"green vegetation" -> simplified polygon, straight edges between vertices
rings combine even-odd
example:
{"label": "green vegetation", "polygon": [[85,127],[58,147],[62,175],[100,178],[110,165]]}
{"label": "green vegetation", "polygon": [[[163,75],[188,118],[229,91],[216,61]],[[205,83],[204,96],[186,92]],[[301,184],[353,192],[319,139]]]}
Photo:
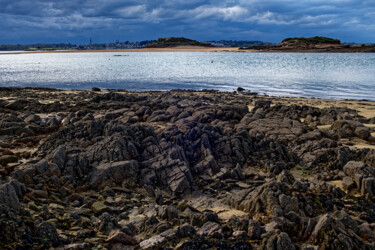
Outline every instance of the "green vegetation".
{"label": "green vegetation", "polygon": [[296,38],[287,38],[282,41],[282,43],[315,43],[313,44],[320,43],[339,44],[341,43],[341,41],[337,39],[334,39],[326,37],[314,36],[316,37],[306,38],[302,37]]}
{"label": "green vegetation", "polygon": [[186,46],[201,46],[208,47],[212,46],[208,43],[203,43],[198,41],[185,38],[181,37],[171,37],[169,38],[160,38],[155,42],[147,45],[146,47],[151,48],[163,48],[167,47]]}
{"label": "green vegetation", "polygon": [[42,44],[22,45],[0,45],[0,51],[27,51],[46,50],[56,50],[73,49],[77,47],[76,45],[70,44],[65,44],[61,43],[59,44]]}
{"label": "green vegetation", "polygon": [[213,45],[217,46],[230,47],[242,47],[259,46],[269,44],[271,43],[267,43],[260,41],[248,41],[242,40],[238,41],[232,40],[221,40],[219,41],[208,41]]}
{"label": "green vegetation", "polygon": [[24,49],[24,51],[36,51],[39,49],[35,48],[26,48],[28,49]]}
{"label": "green vegetation", "polygon": [[301,168],[303,167],[297,166],[295,169],[300,172],[302,177],[307,178],[309,175],[309,171],[305,169]]}

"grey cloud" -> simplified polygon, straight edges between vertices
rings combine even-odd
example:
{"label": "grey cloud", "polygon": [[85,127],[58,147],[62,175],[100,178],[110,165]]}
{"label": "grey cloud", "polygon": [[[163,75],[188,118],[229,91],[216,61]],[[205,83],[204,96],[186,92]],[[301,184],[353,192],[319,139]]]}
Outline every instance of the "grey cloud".
{"label": "grey cloud", "polygon": [[331,34],[340,35],[344,38],[350,37],[351,31],[359,39],[375,40],[374,36],[367,31],[374,31],[375,11],[375,2],[370,0],[361,1],[349,0],[282,0],[190,0],[164,0],[160,1],[144,0],[63,0],[59,1],[53,0],[22,0],[18,1],[10,0],[0,0],[0,16],[3,21],[0,25],[0,37],[15,37],[12,33],[15,29],[29,37],[33,29],[39,33],[43,31],[57,32],[74,37],[74,33],[78,37],[90,30],[94,30],[102,34],[112,34],[120,30],[132,35],[133,39],[143,38],[148,34],[170,34],[174,32],[187,36],[208,37],[212,35],[211,39],[231,38],[244,39],[255,39],[276,41],[285,36],[293,34],[298,35],[312,35]]}

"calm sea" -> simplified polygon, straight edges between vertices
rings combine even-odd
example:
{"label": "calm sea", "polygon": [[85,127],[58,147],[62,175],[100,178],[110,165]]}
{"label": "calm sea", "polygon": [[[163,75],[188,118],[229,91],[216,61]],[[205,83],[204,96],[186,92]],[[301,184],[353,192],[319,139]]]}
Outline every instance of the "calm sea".
{"label": "calm sea", "polygon": [[352,54],[330,53],[325,54],[309,53],[211,53],[189,52],[139,52],[133,53],[119,52],[117,53],[88,53],[0,54],[0,86],[33,87],[48,87],[64,89],[90,89],[94,86],[102,88],[134,90],[202,89],[214,89],[226,91],[231,91],[240,86],[255,92],[278,96],[296,96],[341,99],[362,99],[375,100],[375,54]]}

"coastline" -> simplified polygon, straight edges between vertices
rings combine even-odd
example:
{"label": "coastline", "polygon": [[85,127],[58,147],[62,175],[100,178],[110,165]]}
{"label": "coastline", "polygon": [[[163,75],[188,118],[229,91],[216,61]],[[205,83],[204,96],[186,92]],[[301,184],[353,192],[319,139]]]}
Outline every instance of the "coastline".
{"label": "coastline", "polygon": [[[31,52],[23,51],[11,53],[3,53],[6,54],[21,54],[50,53],[99,53],[97,52],[109,53],[120,52],[118,53],[127,52],[131,53],[134,52],[241,52],[238,47],[208,47],[188,46],[177,46],[179,47],[163,48],[151,48],[129,49],[122,49],[100,50],[78,50],[56,51],[35,51]],[[247,50],[248,53],[251,50]]]}
{"label": "coastline", "polygon": [[0,53],[0,55],[20,54],[51,53],[113,53],[117,52],[120,53],[127,52],[131,53],[136,52],[228,52],[251,53],[314,53],[374,53],[375,49],[363,47],[341,48],[323,48],[311,49],[289,48],[272,48],[252,49],[236,47],[211,47],[189,46],[176,46],[178,47],[158,48],[150,48],[128,49],[120,49],[98,50],[75,50],[43,51],[21,51],[6,53]]}
{"label": "coastline", "polygon": [[345,244],[363,247],[368,246],[375,247],[373,212],[375,187],[375,101],[334,100],[260,96],[253,93],[178,90],[141,92],[84,90],[63,90],[44,88],[11,88],[1,87],[0,95],[0,225],[13,225],[2,237],[0,247],[39,248],[59,247],[92,248],[124,248],[131,247],[145,249],[160,247],[185,249],[203,245],[232,249],[238,246],[257,249],[282,241],[284,248],[330,246],[333,241],[343,241],[342,232],[346,233]]}

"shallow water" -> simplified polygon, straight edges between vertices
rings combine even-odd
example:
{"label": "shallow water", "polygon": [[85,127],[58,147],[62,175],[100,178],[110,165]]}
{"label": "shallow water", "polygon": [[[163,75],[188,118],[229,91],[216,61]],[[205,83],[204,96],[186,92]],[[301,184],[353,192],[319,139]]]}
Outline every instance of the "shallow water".
{"label": "shallow water", "polygon": [[18,54],[0,54],[0,86],[35,87],[49,87],[65,89],[89,89],[94,86],[102,88],[116,88],[130,90],[206,89],[214,89],[231,91],[240,86],[255,92],[279,96],[296,96],[341,99],[362,99],[375,100],[375,54],[317,53],[227,53],[183,52],[116,52],[112,53],[62,53]]}

